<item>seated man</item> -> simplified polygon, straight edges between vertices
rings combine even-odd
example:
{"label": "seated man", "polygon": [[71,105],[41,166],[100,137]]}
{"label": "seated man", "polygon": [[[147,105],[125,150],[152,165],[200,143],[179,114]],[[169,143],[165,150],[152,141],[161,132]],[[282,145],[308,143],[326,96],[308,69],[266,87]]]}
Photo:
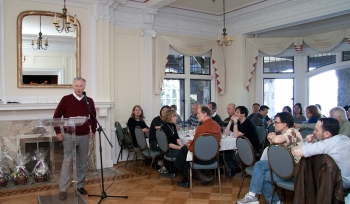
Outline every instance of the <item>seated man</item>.
{"label": "seated man", "polygon": [[251,120],[256,126],[260,126],[264,125],[266,127],[272,123],[272,120],[268,118],[268,111],[269,107],[265,105],[262,105],[260,108],[258,113],[256,114],[255,115]]}
{"label": "seated man", "polygon": [[[235,113],[236,105],[233,103],[231,103],[227,105],[227,110],[228,116],[223,122],[222,127],[227,127],[229,122],[230,122],[231,118]],[[233,132],[233,124],[231,123],[230,131]]]}
{"label": "seated man", "polygon": [[181,124],[182,122],[181,116],[178,114],[177,113],[177,107],[178,106],[174,105],[169,106],[171,107],[171,110],[175,111],[177,119],[176,124]]}
{"label": "seated man", "polygon": [[[350,146],[350,139],[344,135],[338,134],[340,128],[339,123],[336,119],[332,118],[321,118],[316,122],[314,133],[307,136],[306,139],[306,143],[300,148],[294,150],[293,153],[296,156],[303,157],[310,157],[316,155],[322,154],[326,154],[330,156],[339,167],[341,173],[343,184],[344,189],[350,188],[350,162],[349,158]],[[316,140],[314,137],[315,134]]]}
{"label": "seated man", "polygon": [[260,108],[260,104],[256,103],[255,102],[252,106],[252,113],[246,118],[250,120],[257,114],[255,113],[258,113]]}
{"label": "seated man", "polygon": [[[227,127],[226,126],[225,134],[229,135],[231,134],[230,129],[231,125],[233,124],[234,125],[233,130],[233,134],[236,139],[239,136],[243,136],[247,137],[256,152],[256,153],[260,151],[260,146],[258,136],[256,131],[256,127],[250,120],[246,118],[248,114],[248,109],[244,106],[238,106],[236,109],[235,115],[232,116],[230,121]],[[233,156],[234,152],[233,150],[228,150],[224,152],[224,159],[230,171],[225,175],[230,178],[234,176],[235,174],[240,172],[241,170],[238,165],[240,161],[239,162],[239,157],[238,152],[232,159],[232,154]]]}
{"label": "seated man", "polygon": [[[199,106],[197,112],[198,121],[202,124],[198,127],[194,136],[194,139],[198,137],[204,133],[209,133],[214,135],[217,139],[220,144],[221,139],[221,128],[215,121],[211,119],[211,113],[210,109],[206,106]],[[174,163],[174,167],[177,167],[172,169],[166,174],[162,174],[163,177],[170,178],[175,178],[177,169],[181,169],[182,171],[183,180],[181,182],[177,182],[177,185],[182,187],[189,188],[188,177],[188,163],[186,160],[188,150],[189,151],[193,152],[193,140],[189,140],[187,145],[182,147]],[[194,171],[194,172],[201,182],[204,185],[212,180],[214,176],[208,177],[204,175],[204,174],[197,170]],[[206,165],[211,164],[217,160],[215,158],[209,161],[203,161],[195,160],[195,163],[203,164]]]}
{"label": "seated man", "polygon": [[[348,136],[350,139],[350,123],[348,120],[347,116],[347,112],[341,107],[335,107],[331,109],[329,113],[330,113],[330,117],[335,119],[338,120],[340,127],[339,134]],[[294,127],[302,129],[306,128],[310,129],[314,129],[316,123],[309,123],[305,124],[295,124]]]}
{"label": "seated man", "polygon": [[[271,182],[270,171],[269,167],[268,160],[261,160],[255,163],[253,174],[251,179],[249,191],[242,200],[237,201],[237,204],[255,203],[259,203],[258,199],[255,194],[263,194],[267,202],[269,202],[272,194],[273,187]],[[279,112],[275,117],[275,122],[274,124],[276,131],[281,132],[281,135],[277,135],[273,132],[274,133],[269,133],[268,138],[271,144],[282,144],[288,148],[292,153],[293,150],[302,146],[302,138],[301,134],[297,130],[293,128],[294,122],[294,117],[290,113],[286,112]],[[272,197],[272,203],[281,203],[278,197],[276,191]],[[275,182],[287,180],[274,175],[273,179]],[[294,156],[294,159],[296,163],[300,160],[300,157]],[[294,179],[292,178],[287,181]]]}
{"label": "seated man", "polygon": [[199,125],[199,122],[197,117],[197,113],[199,104],[198,103],[194,103],[192,106],[192,110],[193,114],[184,122],[186,123],[191,127],[195,127]]}
{"label": "seated man", "polygon": [[212,119],[215,121],[221,126],[223,122],[221,118],[217,113],[216,110],[217,112],[217,104],[214,102],[210,102],[208,105],[208,106],[211,111],[212,115]]}

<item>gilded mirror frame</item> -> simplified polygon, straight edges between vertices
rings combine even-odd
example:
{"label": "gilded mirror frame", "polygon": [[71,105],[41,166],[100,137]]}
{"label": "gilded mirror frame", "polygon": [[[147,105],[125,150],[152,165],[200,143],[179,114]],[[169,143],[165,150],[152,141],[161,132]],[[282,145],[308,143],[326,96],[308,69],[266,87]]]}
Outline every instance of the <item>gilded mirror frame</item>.
{"label": "gilded mirror frame", "polygon": [[[17,22],[17,87],[20,88],[72,88],[72,84],[23,84],[23,76],[22,53],[22,22],[24,17],[32,15],[50,16],[54,17],[55,12],[45,11],[39,11],[29,10],[31,11],[26,11],[22,12],[18,15]],[[77,19],[76,34],[76,76],[81,76],[81,28],[80,23]],[[61,13],[56,13],[57,18],[58,17],[62,17],[64,15]],[[73,21],[75,17],[70,16],[71,21]]]}

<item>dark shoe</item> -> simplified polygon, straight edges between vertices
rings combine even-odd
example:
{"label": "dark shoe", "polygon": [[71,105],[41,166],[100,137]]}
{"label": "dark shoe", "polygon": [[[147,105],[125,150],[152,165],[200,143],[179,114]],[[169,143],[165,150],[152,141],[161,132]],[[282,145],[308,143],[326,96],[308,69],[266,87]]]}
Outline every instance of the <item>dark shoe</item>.
{"label": "dark shoe", "polygon": [[87,191],[83,188],[78,188],[77,191],[81,194],[82,194],[86,195],[87,193]]}
{"label": "dark shoe", "polygon": [[67,198],[67,192],[60,192],[59,197],[59,198],[61,201],[65,201]]}
{"label": "dark shoe", "polygon": [[189,188],[189,184],[188,181],[180,181],[182,182],[177,182],[177,186],[184,187],[185,188]]}
{"label": "dark shoe", "polygon": [[160,175],[165,178],[172,178],[172,179],[176,178],[176,174],[174,173],[164,173]]}

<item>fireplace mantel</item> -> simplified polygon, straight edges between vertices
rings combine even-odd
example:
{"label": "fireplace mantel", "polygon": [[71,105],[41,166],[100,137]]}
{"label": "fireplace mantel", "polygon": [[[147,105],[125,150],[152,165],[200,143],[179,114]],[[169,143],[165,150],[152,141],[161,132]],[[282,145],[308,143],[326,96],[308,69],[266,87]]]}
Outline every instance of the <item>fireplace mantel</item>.
{"label": "fireplace mantel", "polygon": [[[30,120],[34,120],[48,118],[52,118],[58,103],[25,103],[23,104],[0,104],[0,121],[13,121]],[[100,124],[103,128],[108,138],[114,146],[115,142],[114,129],[111,125],[111,119],[112,109],[114,105],[114,102],[95,102],[96,112],[96,116]],[[104,151],[103,154],[103,167],[113,167],[112,149],[102,134],[102,147]],[[98,145],[99,144],[98,135],[96,135],[95,145],[96,165],[97,168],[100,168],[99,150]],[[98,134],[98,132],[95,133]]]}

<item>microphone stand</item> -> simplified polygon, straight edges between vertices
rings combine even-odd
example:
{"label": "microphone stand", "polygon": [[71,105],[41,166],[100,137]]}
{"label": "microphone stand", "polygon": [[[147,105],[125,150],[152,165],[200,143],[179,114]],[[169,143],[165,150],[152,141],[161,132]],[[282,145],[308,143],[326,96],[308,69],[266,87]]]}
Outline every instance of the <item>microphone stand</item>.
{"label": "microphone stand", "polygon": [[128,198],[128,196],[108,196],[105,191],[104,186],[103,166],[102,153],[101,134],[101,132],[103,133],[110,146],[113,147],[113,146],[108,138],[105,133],[102,127],[96,118],[90,107],[89,103],[87,99],[86,94],[87,93],[83,92],[84,97],[83,98],[89,110],[90,115],[95,119],[98,125],[98,126],[97,130],[99,134],[99,142],[100,160],[101,170],[102,190],[101,194],[99,195],[88,194],[89,198],[91,196],[99,196],[100,198],[100,202],[99,200],[98,204],[101,203],[102,200],[108,197],[115,197],[124,198]]}

